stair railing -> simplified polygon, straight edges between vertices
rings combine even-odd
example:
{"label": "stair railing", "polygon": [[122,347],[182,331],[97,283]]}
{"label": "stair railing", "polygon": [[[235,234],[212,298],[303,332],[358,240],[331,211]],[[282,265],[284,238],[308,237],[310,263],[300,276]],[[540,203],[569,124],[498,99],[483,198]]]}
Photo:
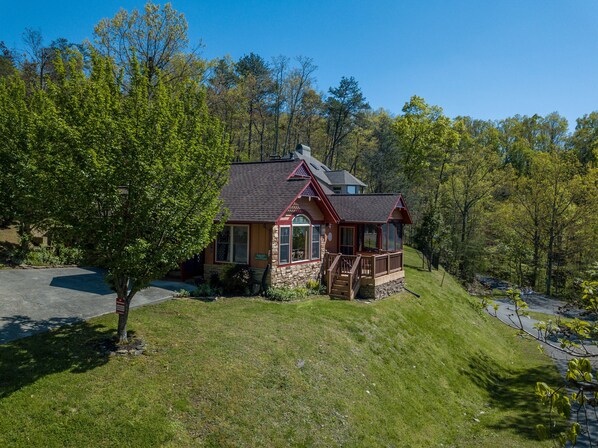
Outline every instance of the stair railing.
{"label": "stair railing", "polygon": [[340,274],[341,268],[340,262],[341,254],[337,254],[334,259],[334,260],[330,266],[327,271],[328,283],[327,288],[328,294],[330,294],[334,283]]}
{"label": "stair railing", "polygon": [[349,273],[349,299],[352,300],[359,289],[361,276],[361,255],[358,255],[355,259],[352,267]]}

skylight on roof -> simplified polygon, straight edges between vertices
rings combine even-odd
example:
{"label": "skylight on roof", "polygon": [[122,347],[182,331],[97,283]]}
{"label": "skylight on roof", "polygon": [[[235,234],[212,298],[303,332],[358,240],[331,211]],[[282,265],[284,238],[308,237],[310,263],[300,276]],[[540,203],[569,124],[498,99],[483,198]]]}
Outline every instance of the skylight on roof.
{"label": "skylight on roof", "polygon": [[314,163],[310,162],[310,165],[317,170],[319,170],[319,169]]}
{"label": "skylight on roof", "polygon": [[331,170],[323,165],[321,165],[321,168],[325,171],[329,171]]}

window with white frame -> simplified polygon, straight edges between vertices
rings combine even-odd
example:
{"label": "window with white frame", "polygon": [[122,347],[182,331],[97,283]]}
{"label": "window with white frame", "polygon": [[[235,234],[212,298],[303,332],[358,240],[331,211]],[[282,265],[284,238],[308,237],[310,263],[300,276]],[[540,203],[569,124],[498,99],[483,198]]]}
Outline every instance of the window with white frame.
{"label": "window with white frame", "polygon": [[312,225],[310,219],[304,215],[296,215],[293,219],[290,225],[279,226],[279,264],[283,264],[320,259],[321,249],[321,245],[320,241],[321,235],[321,225]]}
{"label": "window with white frame", "polygon": [[310,230],[310,220],[304,215],[296,215],[292,222],[292,261],[294,262],[308,260],[309,256]]}
{"label": "window with white frame", "polygon": [[279,245],[279,260],[280,264],[285,264],[290,262],[290,226],[280,226]]}
{"label": "window with white frame", "polygon": [[320,225],[312,225],[311,252],[311,259],[320,259],[320,245],[321,229]]}
{"label": "window with white frame", "polygon": [[240,264],[248,264],[249,246],[249,227],[245,225],[225,225],[223,229],[218,235],[216,241],[216,261]]}

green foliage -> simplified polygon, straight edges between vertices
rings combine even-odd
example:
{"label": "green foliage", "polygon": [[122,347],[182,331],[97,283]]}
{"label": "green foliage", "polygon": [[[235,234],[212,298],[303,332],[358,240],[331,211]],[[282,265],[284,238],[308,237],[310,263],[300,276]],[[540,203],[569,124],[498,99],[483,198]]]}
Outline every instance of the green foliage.
{"label": "green foliage", "polygon": [[[53,78],[44,81],[43,88],[29,94],[18,76],[3,77],[0,82],[0,187],[8,193],[0,198],[1,222],[18,220],[25,236],[34,225],[51,230],[58,241],[68,241],[83,250],[87,258],[108,271],[107,281],[128,304],[137,291],[148,286],[150,281],[162,276],[178,263],[201,251],[214,237],[222,224],[215,223],[215,217],[223,211],[219,193],[227,178],[231,155],[220,122],[209,114],[203,87],[195,80],[183,76],[175,83],[163,83],[156,75],[161,68],[142,66],[133,56],[126,68],[126,89],[121,75],[125,68],[92,50],[89,70],[84,70],[80,53],[73,51],[53,59]],[[29,244],[24,238],[22,246],[26,250]]]}
{"label": "green foliage", "polygon": [[219,290],[214,288],[208,284],[207,283],[203,283],[203,284],[198,285],[196,289],[191,292],[191,296],[193,297],[197,297],[201,298],[206,297],[213,297],[219,295]]}
{"label": "green foliage", "polygon": [[119,67],[125,70],[130,77],[135,77],[136,66],[140,64],[150,83],[154,86],[158,81],[165,82],[170,82],[174,79],[193,77],[197,62],[193,55],[184,55],[183,51],[188,47],[189,39],[187,33],[188,25],[184,15],[175,10],[170,3],[162,5],[147,2],[142,11],[134,9],[130,12],[122,9],[112,18],[102,19],[94,28],[94,39],[97,49],[105,56],[113,58]]}
{"label": "green foliage", "polygon": [[306,282],[306,287],[309,293],[310,294],[315,295],[322,294],[326,291],[326,287],[320,282],[316,280],[308,280],[307,284]]}
{"label": "green foliage", "polygon": [[[522,299],[518,290],[506,291],[515,311],[521,332],[538,340],[543,343],[572,357],[568,362],[565,378],[567,384],[554,389],[545,382],[537,382],[536,387],[536,395],[542,404],[548,407],[548,412],[551,420],[549,426],[539,425],[535,428],[542,438],[551,438],[563,448],[568,443],[575,444],[580,433],[580,422],[586,425],[589,432],[587,436],[591,441],[593,429],[587,426],[588,416],[591,411],[595,417],[594,409],[598,406],[597,384],[590,358],[596,358],[595,352],[589,349],[588,345],[596,345],[596,336],[598,332],[598,323],[595,319],[598,315],[596,296],[598,292],[598,281],[594,279],[594,271],[590,270],[588,274],[591,279],[582,282],[582,293],[580,303],[594,320],[590,321],[575,319],[541,321],[535,325],[537,335],[525,330],[520,317],[527,315],[528,306]],[[574,421],[566,431],[554,432],[553,415],[569,419],[574,415]],[[557,338],[558,345],[553,342]]]}
{"label": "green foliage", "polygon": [[[213,221],[221,206],[218,196],[228,172],[229,153],[222,143],[220,124],[208,115],[201,88],[193,82],[185,82],[176,89],[160,84],[151,88],[143,72],[136,68],[128,93],[124,94],[113,77],[111,63],[94,54],[91,74],[88,78],[78,71],[65,72],[65,77],[48,93],[49,113],[54,116],[50,123],[60,135],[70,135],[68,139],[49,139],[47,157],[54,161],[47,173],[47,183],[43,193],[55,198],[49,202],[50,210],[60,224],[56,232],[66,235],[88,250],[99,265],[106,267],[114,286],[127,296],[147,286],[151,280],[161,276],[179,261],[201,251],[213,238],[218,228]],[[123,290],[128,283],[131,290]]]}
{"label": "green foliage", "polygon": [[63,265],[72,265],[79,264],[83,259],[83,251],[78,248],[71,248],[60,245],[49,247],[39,247],[28,251],[23,261],[24,264],[36,266]]}
{"label": "green foliage", "polygon": [[356,126],[357,118],[370,108],[359,86],[357,80],[353,77],[342,77],[338,86],[329,88],[329,95],[326,101],[326,115],[328,123],[327,128],[330,144],[324,162],[335,169],[338,165],[338,156],[339,148],[348,135]]}
{"label": "green foliage", "polygon": [[[536,395],[541,402],[549,408],[550,417],[554,414],[566,419],[570,419],[572,410],[571,401],[566,391],[562,388],[554,389],[543,382],[536,383]],[[545,440],[551,438],[561,447],[565,447],[570,442],[574,447],[581,430],[581,425],[577,421],[572,423],[565,431],[561,431],[556,434],[552,434],[554,430],[552,420],[548,428],[542,424],[537,425],[536,430],[540,439]],[[577,393],[573,393],[570,398],[578,402],[581,407],[586,403],[583,394],[579,395]]]}
{"label": "green foliage", "polygon": [[266,290],[265,297],[269,300],[281,302],[285,302],[297,300],[301,300],[307,298],[309,294],[309,289],[300,287],[296,288],[277,287],[273,287]]}
{"label": "green foliage", "polygon": [[181,289],[174,292],[174,297],[182,298],[186,298],[191,296],[191,293],[186,289]]}
{"label": "green foliage", "polygon": [[231,264],[226,266],[222,272],[220,277],[223,290],[226,294],[247,295],[251,294],[254,282],[252,269],[247,265],[235,264]]}

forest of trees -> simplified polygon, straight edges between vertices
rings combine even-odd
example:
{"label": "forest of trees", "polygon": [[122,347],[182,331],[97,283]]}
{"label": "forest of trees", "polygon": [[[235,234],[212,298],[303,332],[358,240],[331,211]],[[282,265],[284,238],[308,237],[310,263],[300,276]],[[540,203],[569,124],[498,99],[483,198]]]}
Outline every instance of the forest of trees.
{"label": "forest of trees", "polygon": [[[465,281],[472,282],[476,273],[486,273],[551,295],[571,296],[577,281],[598,259],[598,111],[579,117],[572,132],[566,119],[558,114],[517,116],[491,121],[465,117],[447,118],[441,107],[428,104],[424,99],[414,95],[398,113],[371,109],[356,79],[347,75],[323,92],[317,84],[317,63],[307,56],[265,58],[253,52],[236,59],[226,56],[212,60],[203,59],[199,51],[190,49],[184,16],[167,7],[154,14],[162,25],[138,19],[145,13],[120,11],[114,18],[102,20],[95,28],[93,42],[73,43],[61,38],[46,44],[40,31],[25,30],[21,49],[10,49],[0,41],[0,78],[21,78],[29,96],[48,88],[62,76],[56,62],[78,63],[89,74],[93,52],[113,59],[118,67],[132,67],[136,60],[152,82],[174,85],[190,78],[204,87],[209,113],[219,119],[235,161],[254,161],[286,156],[299,142],[310,146],[315,156],[334,169],[347,169],[368,184],[368,192],[403,192],[415,220],[406,238],[424,254],[427,269],[442,264]],[[12,182],[15,173],[5,172],[0,180],[0,223],[35,221],[26,205],[27,186]],[[11,153],[0,154],[3,166],[27,166],[27,162],[11,160]],[[125,70],[114,75],[123,82],[132,75]]]}

